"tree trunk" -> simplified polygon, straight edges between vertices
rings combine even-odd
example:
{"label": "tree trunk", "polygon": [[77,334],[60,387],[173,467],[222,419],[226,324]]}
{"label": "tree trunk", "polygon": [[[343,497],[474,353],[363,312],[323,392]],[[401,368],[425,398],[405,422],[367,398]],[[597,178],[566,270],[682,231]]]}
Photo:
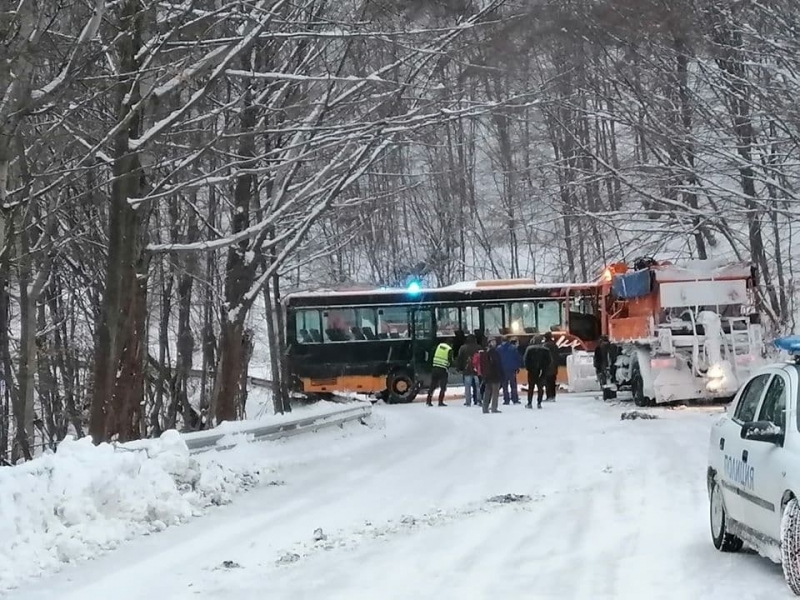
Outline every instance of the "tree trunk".
{"label": "tree trunk", "polygon": [[[169,330],[173,281],[172,268],[165,269],[162,262],[161,277],[162,281],[160,318],[159,325],[159,349],[157,371],[157,380],[155,384],[155,395],[152,409],[149,418],[151,432],[154,437],[159,437],[162,432],[162,415],[164,403],[164,390],[172,379],[170,375],[171,369],[169,350]],[[169,399],[170,405],[165,425],[166,429],[174,428],[174,418],[170,418],[175,400],[174,397]]]}
{"label": "tree trunk", "polygon": [[271,287],[269,279],[265,285],[263,290],[263,294],[265,305],[265,312],[270,359],[270,363],[272,378],[272,384],[271,386],[274,414],[284,414],[284,404],[282,398],[281,384],[282,374],[280,355],[280,347],[277,332],[275,313],[277,309],[273,304],[272,300]]}
{"label": "tree trunk", "polygon": [[[63,400],[66,413],[64,427],[64,434],[66,435],[68,424],[72,425],[75,435],[80,438],[83,434],[83,424],[80,411],[77,406],[76,399],[76,392],[78,373],[74,349],[68,345],[70,340],[74,339],[74,335],[68,330],[70,321],[75,319],[74,310],[69,312],[64,309],[64,301],[61,297],[62,288],[59,283],[58,277],[54,277],[51,281],[47,296],[51,317],[57,325],[54,328],[54,342],[53,351],[56,371],[60,373],[63,389]],[[71,295],[70,302],[74,299]]]}
{"label": "tree trunk", "polygon": [[[35,430],[34,426],[35,412],[34,402],[35,396],[36,350],[36,298],[30,277],[29,249],[21,246],[20,259],[20,266],[18,270],[18,279],[20,299],[20,343],[18,377],[19,398],[18,403],[19,412],[16,416],[16,426],[17,440],[21,448],[24,445],[35,446]],[[26,237],[23,233],[20,237]]]}
{"label": "tree trunk", "polygon": [[114,158],[109,221],[109,247],[100,319],[97,328],[95,348],[94,386],[91,407],[90,433],[95,443],[105,442],[116,436],[121,440],[133,439],[139,432],[138,418],[142,408],[144,375],[145,326],[147,310],[147,262],[143,256],[143,233],[141,209],[133,209],[127,199],[140,196],[143,183],[138,153],[130,149],[129,140],[139,136],[141,128],[141,113],[130,114],[131,106],[139,101],[138,86],[129,94],[139,68],[137,54],[142,44],[143,14],[140,0],[126,0],[120,8],[122,29],[129,33],[117,37],[120,76],[117,88],[116,109],[119,120],[128,119],[126,127],[121,128],[114,138]]}
{"label": "tree trunk", "polygon": [[232,321],[224,317],[221,324],[219,358],[212,397],[212,406],[215,424],[219,424],[225,421],[235,421],[237,416],[236,401],[239,396],[241,380],[240,376],[244,355],[243,335],[244,331],[243,323],[238,319]]}
{"label": "tree trunk", "polygon": [[[11,417],[15,418],[14,436],[12,443],[10,462],[15,464],[21,457],[28,461],[33,456],[22,417],[24,412],[20,404],[19,393],[14,381],[13,366],[11,355],[10,325],[9,321],[10,309],[10,297],[8,292],[10,276],[10,266],[8,258],[8,252],[4,252],[0,258],[0,350],[2,362],[2,380],[6,406],[11,405]],[[10,434],[6,433],[6,437]]]}
{"label": "tree trunk", "polygon": [[[212,406],[215,422],[236,420],[236,402],[240,395],[241,372],[245,355],[243,347],[244,322],[252,301],[244,299],[254,281],[256,261],[248,252],[248,243],[245,241],[228,249],[225,278],[225,303],[221,321],[221,338]],[[253,160],[242,160],[240,167],[243,171],[237,175],[231,218],[234,232],[243,231],[249,224],[250,214],[256,183],[254,175],[248,171],[253,165]],[[244,94],[240,120],[239,157],[255,157],[255,130],[257,111],[253,104],[252,92],[248,89]],[[247,55],[243,60],[242,67],[249,70],[252,65]]]}
{"label": "tree trunk", "polygon": [[[214,251],[207,253],[205,267],[205,276],[207,283],[205,290],[203,305],[202,352],[202,365],[200,403],[201,421],[200,428],[210,421],[213,414],[211,410],[211,397],[214,393],[209,394],[209,387],[213,387],[213,369],[216,362],[216,354],[217,342],[214,327],[215,312],[214,307],[214,297],[212,284],[216,279],[215,261],[216,257]],[[216,226],[217,216],[217,205],[215,188],[213,186],[209,191],[209,215],[208,222],[212,228]]]}

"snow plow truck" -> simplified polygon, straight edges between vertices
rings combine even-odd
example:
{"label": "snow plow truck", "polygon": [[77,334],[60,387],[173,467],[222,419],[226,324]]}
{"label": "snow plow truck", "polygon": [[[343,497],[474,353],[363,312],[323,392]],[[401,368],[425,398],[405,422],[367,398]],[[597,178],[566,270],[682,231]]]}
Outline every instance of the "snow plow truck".
{"label": "snow plow truck", "polygon": [[[600,319],[602,332],[609,340],[609,368],[603,397],[614,397],[617,390],[629,389],[637,407],[691,400],[714,401],[731,399],[752,370],[764,364],[764,347],[760,316],[754,302],[755,269],[749,264],[693,260],[679,265],[646,258],[635,261],[632,269],[622,262],[608,266],[597,284],[600,288]],[[588,374],[594,375],[592,352],[575,352],[569,357],[567,369],[571,389],[589,389]]]}

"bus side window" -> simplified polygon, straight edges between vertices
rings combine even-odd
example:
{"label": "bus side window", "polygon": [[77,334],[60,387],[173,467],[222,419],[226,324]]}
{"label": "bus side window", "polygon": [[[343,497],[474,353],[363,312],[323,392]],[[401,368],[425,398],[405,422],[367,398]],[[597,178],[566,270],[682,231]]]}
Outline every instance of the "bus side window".
{"label": "bus side window", "polygon": [[356,326],[356,315],[354,309],[342,308],[338,308],[326,310],[323,314],[323,332],[325,342],[339,342],[354,340],[353,330]]}
{"label": "bus side window", "polygon": [[536,325],[539,332],[545,332],[560,328],[562,323],[561,312],[561,302],[554,300],[545,300],[537,303]]}
{"label": "bus side window", "polygon": [[486,335],[490,337],[495,336],[502,333],[504,328],[504,306],[488,306],[483,309],[484,319],[484,330]]}
{"label": "bus side window", "polygon": [[295,313],[295,342],[302,344],[322,343],[320,317],[320,313],[316,310],[300,310]]}
{"label": "bus side window", "polygon": [[433,315],[431,309],[423,309],[413,311],[414,325],[414,339],[431,339],[433,336]]}
{"label": "bus side window", "polygon": [[525,302],[513,302],[510,306],[510,320],[508,326],[512,334],[527,333],[537,333],[536,324],[536,319],[534,303],[530,300]]}
{"label": "bus side window", "polygon": [[436,309],[436,319],[437,337],[454,337],[456,332],[460,327],[459,320],[459,312],[457,307],[440,307]]}
{"label": "bus side window", "polygon": [[377,325],[376,310],[372,308],[359,308],[357,311],[357,318],[356,325],[351,329],[356,339],[360,340],[373,341],[378,339],[377,330]]}
{"label": "bus side window", "polygon": [[466,306],[461,309],[461,329],[468,334],[475,334],[475,332],[481,329],[480,322],[480,309],[476,306]]}
{"label": "bus side window", "polygon": [[395,307],[386,306],[377,309],[378,320],[377,327],[377,334],[379,339],[396,339],[409,337],[410,333],[408,328],[409,320],[408,309],[403,306]]}

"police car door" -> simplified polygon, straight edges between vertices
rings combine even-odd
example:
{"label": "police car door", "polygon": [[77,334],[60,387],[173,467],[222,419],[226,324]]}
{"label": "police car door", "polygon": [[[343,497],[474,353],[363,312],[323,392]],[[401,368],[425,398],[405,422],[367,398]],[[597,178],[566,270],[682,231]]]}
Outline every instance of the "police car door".
{"label": "police car door", "polygon": [[[787,460],[787,454],[783,447],[769,442],[759,441],[743,440],[745,449],[749,456],[748,463],[754,472],[754,484],[753,497],[746,508],[748,512],[746,519],[748,524],[761,534],[776,541],[780,539],[781,516],[781,500],[784,492],[787,488],[786,480]],[[788,393],[792,387],[786,372],[781,369],[770,369],[772,376],[766,389],[756,420],[770,422],[786,432],[786,413]]]}
{"label": "police car door", "polygon": [[771,375],[770,373],[760,373],[748,381],[740,394],[731,419],[727,420],[720,437],[720,450],[722,454],[722,468],[719,476],[727,513],[733,519],[746,525],[755,483],[755,473],[750,464],[749,449],[745,447],[745,441],[741,437],[741,427],[743,423],[753,421],[755,417]]}

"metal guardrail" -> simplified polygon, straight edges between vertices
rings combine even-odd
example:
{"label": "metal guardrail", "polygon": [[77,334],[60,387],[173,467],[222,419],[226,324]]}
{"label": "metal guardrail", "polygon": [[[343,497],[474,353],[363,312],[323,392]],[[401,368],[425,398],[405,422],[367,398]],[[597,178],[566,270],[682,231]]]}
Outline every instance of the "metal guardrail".
{"label": "metal guardrail", "polygon": [[[365,405],[336,411],[331,413],[288,420],[266,425],[255,425],[225,432],[213,431],[195,432],[181,435],[191,453],[197,453],[212,450],[224,450],[237,444],[239,436],[247,436],[252,441],[264,441],[287,438],[304,433],[335,426],[368,417],[372,414],[372,405]],[[230,442],[226,444],[226,438],[230,438]]]}
{"label": "metal guardrail", "polygon": [[[272,387],[273,381],[269,379],[248,375],[248,383],[260,387]],[[204,372],[200,369],[192,369],[187,372],[190,377],[198,378],[202,376]],[[212,370],[205,373],[207,375],[213,378],[216,372]]]}

